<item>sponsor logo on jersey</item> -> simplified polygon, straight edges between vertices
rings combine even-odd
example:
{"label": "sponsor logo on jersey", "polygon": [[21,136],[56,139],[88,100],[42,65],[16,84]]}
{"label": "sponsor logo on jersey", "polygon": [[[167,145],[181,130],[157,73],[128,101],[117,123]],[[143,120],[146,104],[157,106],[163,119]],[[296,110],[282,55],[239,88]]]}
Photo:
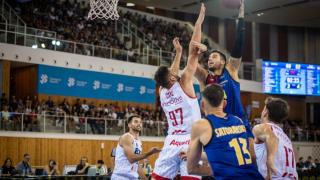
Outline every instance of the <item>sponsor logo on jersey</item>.
{"label": "sponsor logo on jersey", "polygon": [[176,146],[189,145],[190,141],[191,140],[181,141],[172,140],[170,143],[170,147],[171,145]]}
{"label": "sponsor logo on jersey", "polygon": [[165,102],[164,102],[161,104],[163,108],[164,107],[173,105],[177,105],[183,102],[183,100],[182,96],[178,96],[180,97],[175,98],[177,97],[170,98],[169,101]]}
{"label": "sponsor logo on jersey", "polygon": [[168,99],[174,96],[173,91],[167,91],[165,94],[166,98]]}

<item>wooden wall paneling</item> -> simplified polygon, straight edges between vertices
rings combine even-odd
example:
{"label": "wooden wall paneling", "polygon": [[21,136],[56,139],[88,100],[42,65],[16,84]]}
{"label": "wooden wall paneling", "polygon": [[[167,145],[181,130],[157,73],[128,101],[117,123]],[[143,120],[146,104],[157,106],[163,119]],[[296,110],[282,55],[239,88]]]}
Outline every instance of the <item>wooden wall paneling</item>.
{"label": "wooden wall paneling", "polygon": [[[34,166],[46,166],[51,158],[57,161],[60,171],[64,171],[63,170],[64,165],[73,165],[78,164],[81,157],[85,155],[88,159],[90,164],[96,164],[97,160],[103,159],[107,167],[113,167],[113,160],[110,156],[111,154],[112,148],[116,147],[118,141],[106,140],[87,140],[65,139],[57,139],[35,138],[28,138],[6,137],[0,137],[0,165],[8,157],[12,158],[15,166],[18,163],[23,159],[23,155],[26,153],[30,154],[31,158],[31,164]],[[163,142],[151,142],[143,142],[143,152],[148,151],[152,147],[157,147],[162,148]],[[149,162],[153,165],[158,155],[154,155],[149,158]],[[101,143],[104,143],[104,149],[101,150]]]}
{"label": "wooden wall paneling", "polygon": [[287,62],[288,60],[288,27],[282,26],[278,26],[278,52],[280,61],[283,61]]}
{"label": "wooden wall paneling", "polygon": [[[252,51],[253,51],[252,44],[252,23],[250,22],[245,22],[245,29],[246,27],[245,34],[245,39],[243,53],[242,51],[243,56],[242,60],[245,62],[253,62]],[[236,38],[235,40],[234,38],[234,44],[235,42]]]}
{"label": "wooden wall paneling", "polygon": [[225,22],[225,32],[226,44],[226,48],[230,53],[232,49],[235,41],[236,25],[235,21],[233,20],[226,19]]}
{"label": "wooden wall paneling", "polygon": [[10,95],[10,70],[11,62],[6,60],[1,60],[2,66],[2,83],[1,81],[2,85],[2,93],[5,93],[7,98],[9,99]]}
{"label": "wooden wall paneling", "polygon": [[259,31],[260,47],[260,58],[266,59],[270,59],[270,25],[266,24],[259,24]]}
{"label": "wooden wall paneling", "polygon": [[30,96],[32,98],[37,92],[37,65],[33,65],[31,66],[18,68],[12,69],[12,71],[11,75],[13,79],[13,82],[11,82],[14,87],[15,88],[11,88],[12,90],[13,95],[14,95],[18,98],[22,98],[23,100],[26,96]]}

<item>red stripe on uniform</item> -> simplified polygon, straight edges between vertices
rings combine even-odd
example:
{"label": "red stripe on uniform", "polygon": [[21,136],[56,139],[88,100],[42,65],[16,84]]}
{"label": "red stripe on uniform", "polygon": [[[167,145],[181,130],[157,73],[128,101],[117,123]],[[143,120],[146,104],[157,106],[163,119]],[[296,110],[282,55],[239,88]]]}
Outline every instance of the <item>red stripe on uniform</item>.
{"label": "red stripe on uniform", "polygon": [[181,176],[181,180],[200,180],[200,178],[189,176]]}
{"label": "red stripe on uniform", "polygon": [[153,179],[158,180],[169,180],[171,179],[167,178],[161,176],[154,173],[151,174],[153,175],[151,175]]}
{"label": "red stripe on uniform", "polygon": [[282,177],[286,177],[288,173],[286,171],[282,176]]}

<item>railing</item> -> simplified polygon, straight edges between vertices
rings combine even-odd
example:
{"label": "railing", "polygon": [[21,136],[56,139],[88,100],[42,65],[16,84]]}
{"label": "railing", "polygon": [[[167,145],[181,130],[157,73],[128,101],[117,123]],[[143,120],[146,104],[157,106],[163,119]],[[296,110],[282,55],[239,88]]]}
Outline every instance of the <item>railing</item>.
{"label": "railing", "polygon": [[9,24],[13,24],[22,26],[26,27],[26,23],[21,19],[23,18],[20,18],[11,6],[6,2],[4,1],[6,0],[0,0],[1,5],[0,10],[0,14],[4,16],[7,20]]}
{"label": "railing", "polygon": [[[171,52],[153,49],[145,48],[144,47],[141,53],[138,49],[131,51],[120,49],[104,47],[105,46],[96,46],[92,44],[80,43],[50,37],[31,34],[26,34],[13,31],[7,29],[12,25],[8,25],[4,23],[0,23],[0,42],[12,44],[25,46],[35,48],[39,48],[57,51],[90,56],[133,62],[158,66],[161,65],[170,65],[173,59],[175,54]],[[255,65],[252,63],[242,63],[240,70],[240,78],[250,80],[256,80],[255,71]],[[187,61],[187,57],[183,56],[181,63],[181,67],[185,66]],[[44,34],[47,34],[48,32],[43,31]],[[38,32],[42,32],[39,29]]]}
{"label": "railing", "polygon": [[289,137],[292,141],[297,141],[314,142],[319,142],[320,140],[320,130],[305,130],[298,128],[300,129],[290,129],[286,130],[286,132]]}
{"label": "railing", "polygon": [[[120,135],[128,131],[127,120],[119,119],[114,119],[106,117],[104,118],[91,117],[77,116],[69,116],[64,113],[46,112],[42,112],[41,114],[29,113],[6,113],[0,112],[0,130],[5,131],[33,132],[54,133],[70,133],[85,134],[116,135]],[[165,136],[166,132],[167,122],[163,121],[144,120],[142,124],[143,128],[142,127],[141,135],[146,136]]]}
{"label": "railing", "polygon": [[[127,120],[121,119],[115,119],[108,117],[95,117],[85,116],[81,114],[80,116],[74,116],[68,115],[62,112],[52,112],[44,111],[40,114],[30,113],[18,113],[0,112],[0,130],[5,131],[33,132],[56,133],[70,133],[85,134],[116,135],[120,135],[127,131],[128,131]],[[167,121],[155,121],[151,119],[149,120],[144,120],[142,124],[143,128],[142,127],[141,135],[146,136],[165,136],[167,132]],[[288,136],[292,141],[315,142],[320,142],[320,130],[305,130],[289,129],[285,131]]]}
{"label": "railing", "polygon": [[[131,51],[120,49],[104,47],[105,46],[96,46],[92,44],[80,43],[64,40],[58,39],[54,37],[34,35],[38,33],[29,34],[21,33],[15,30],[20,26],[12,25],[8,25],[3,21],[0,25],[0,42],[19,45],[35,48],[39,48],[51,50],[71,53],[112,59],[141,63],[145,64],[156,65],[156,66],[161,64],[161,59],[171,62],[174,53],[164,51],[145,48],[141,51],[138,49]],[[41,31],[45,34],[49,33],[45,31]],[[41,32],[39,29],[37,32]],[[53,36],[57,36],[54,33]]]}
{"label": "railing", "polygon": [[[3,18],[0,22],[0,42],[19,45],[35,48],[39,48],[51,50],[71,53],[97,57],[113,59],[131,62],[135,62],[145,64],[153,65],[157,66],[162,65],[170,65],[173,59],[175,54],[171,52],[154,49],[149,49],[149,47],[143,43],[138,44],[143,44],[141,52],[140,47],[131,51],[126,50],[93,45],[94,44],[79,43],[72,41],[62,40],[57,38],[56,32],[27,27],[26,30],[27,33],[22,32],[18,29],[23,29],[23,26],[13,25],[7,24],[7,20]],[[256,80],[256,71],[254,63],[242,63],[240,70],[240,78],[250,80]],[[183,55],[181,65],[182,69],[186,65],[187,57]],[[121,26],[118,25],[118,28],[123,27],[123,25]]]}

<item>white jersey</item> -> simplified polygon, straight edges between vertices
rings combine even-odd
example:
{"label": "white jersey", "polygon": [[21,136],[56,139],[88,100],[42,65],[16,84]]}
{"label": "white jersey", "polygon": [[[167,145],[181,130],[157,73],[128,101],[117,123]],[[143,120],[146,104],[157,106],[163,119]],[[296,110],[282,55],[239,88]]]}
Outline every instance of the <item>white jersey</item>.
{"label": "white jersey", "polygon": [[191,129],[193,122],[197,121],[197,120],[201,119],[201,114],[199,105],[196,97],[189,97],[184,91],[181,86],[179,82],[175,82],[170,89],[161,88],[160,93],[160,97],[161,105],[166,115],[169,127],[168,130],[168,135],[181,134],[187,134],[191,133]]}
{"label": "white jersey", "polygon": [[[111,177],[112,180],[119,180],[134,179],[138,179],[139,175],[138,174],[138,166],[139,168],[138,162],[133,163],[131,164],[126,156],[124,152],[124,149],[118,144],[116,149],[115,164],[115,165],[113,173]],[[140,140],[138,139],[136,139],[130,134],[131,135],[133,139],[133,143],[134,153],[137,154],[141,154],[142,150],[142,144]]]}
{"label": "white jersey", "polygon": [[[272,176],[272,179],[291,180],[296,180],[298,179],[298,175],[296,169],[296,165],[295,156],[293,151],[293,147],[291,141],[288,137],[283,131],[280,127],[272,123],[267,123],[271,126],[272,130],[278,139],[279,140],[278,147],[274,162],[276,170],[277,170],[277,174]],[[262,144],[254,144],[255,154],[256,152],[257,162],[258,168],[260,173],[265,177],[267,176],[267,168],[266,164],[267,158],[267,151],[265,143],[260,143]]]}

